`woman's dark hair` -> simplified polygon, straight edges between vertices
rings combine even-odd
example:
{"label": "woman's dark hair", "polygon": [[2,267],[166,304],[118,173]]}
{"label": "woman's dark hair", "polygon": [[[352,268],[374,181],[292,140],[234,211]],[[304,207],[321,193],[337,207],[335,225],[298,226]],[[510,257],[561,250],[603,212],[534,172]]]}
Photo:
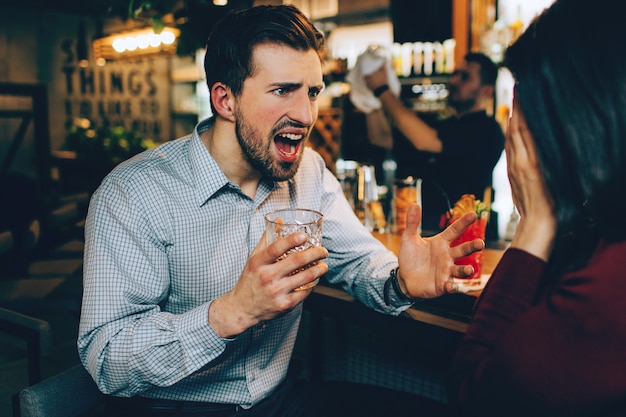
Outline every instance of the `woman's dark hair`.
{"label": "woman's dark hair", "polygon": [[324,37],[304,14],[296,8],[290,5],[262,5],[242,10],[233,10],[216,23],[208,39],[204,63],[206,79],[209,89],[217,82],[224,82],[236,96],[241,92],[244,80],[254,72],[251,61],[252,51],[258,44],[271,43],[288,46],[301,51],[315,50],[322,60],[325,49],[325,42]]}
{"label": "woman's dark hair", "polygon": [[516,96],[535,141],[541,169],[549,190],[554,200],[557,222],[557,238],[550,262],[553,270],[563,271],[580,267],[590,257],[601,237],[611,241],[626,239],[626,115],[626,37],[621,14],[614,11],[615,1],[599,0],[591,4],[585,0],[558,0],[535,19],[517,41],[506,50],[504,65],[511,70],[516,82]]}

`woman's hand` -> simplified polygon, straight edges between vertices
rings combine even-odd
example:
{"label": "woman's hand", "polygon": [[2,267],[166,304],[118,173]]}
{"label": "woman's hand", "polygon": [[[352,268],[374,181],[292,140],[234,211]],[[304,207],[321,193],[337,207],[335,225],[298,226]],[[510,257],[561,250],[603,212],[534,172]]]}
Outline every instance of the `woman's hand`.
{"label": "woman's hand", "polygon": [[514,202],[520,214],[520,222],[517,227],[511,246],[527,251],[546,261],[550,255],[556,233],[556,219],[554,213],[553,202],[540,171],[534,140],[529,130],[517,99],[514,99],[512,116],[507,131],[505,146],[508,174]]}

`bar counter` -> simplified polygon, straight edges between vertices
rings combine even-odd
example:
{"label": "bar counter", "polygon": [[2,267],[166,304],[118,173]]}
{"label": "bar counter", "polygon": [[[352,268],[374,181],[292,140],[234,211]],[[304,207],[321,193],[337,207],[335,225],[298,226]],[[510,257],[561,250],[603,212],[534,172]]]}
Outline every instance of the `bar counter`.
{"label": "bar counter", "polygon": [[[416,303],[402,315],[418,322],[439,327],[456,332],[464,333],[471,318],[472,308],[477,296],[480,294],[480,290],[464,293],[450,294],[434,299],[424,300]],[[364,307],[350,295],[343,290],[326,284],[322,281],[316,288],[311,296],[314,300],[319,298],[322,303],[325,297],[327,302],[340,301],[346,304],[344,308],[348,309],[351,305],[356,308]],[[504,251],[500,249],[485,249],[483,257],[483,274],[490,274],[498,263]],[[377,239],[397,255],[400,245],[400,235],[388,233],[372,233]]]}
{"label": "bar counter", "polygon": [[[414,393],[442,401],[446,400],[445,379],[447,367],[470,321],[474,303],[480,291],[444,295],[438,298],[420,301],[397,317],[376,312],[358,301],[342,289],[329,284],[322,280],[305,302],[300,351],[310,378],[320,380],[331,380],[336,379],[377,385]],[[492,272],[504,252],[500,249],[485,249],[483,272],[488,274]],[[400,235],[373,233],[387,248],[397,254],[400,242]]]}

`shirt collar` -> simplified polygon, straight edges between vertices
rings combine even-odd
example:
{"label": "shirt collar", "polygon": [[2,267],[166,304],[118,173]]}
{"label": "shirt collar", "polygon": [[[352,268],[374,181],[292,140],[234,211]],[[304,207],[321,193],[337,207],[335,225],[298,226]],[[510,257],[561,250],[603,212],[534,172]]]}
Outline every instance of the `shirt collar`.
{"label": "shirt collar", "polygon": [[[230,182],[204,144],[200,135],[212,127],[215,118],[209,118],[200,122],[193,131],[191,139],[189,152],[192,170],[197,186],[197,202],[199,206],[203,205],[207,200],[220,190],[230,186]],[[263,179],[260,181],[259,190],[266,189],[262,195],[266,195],[276,189],[288,187],[293,178],[287,181],[279,182],[270,181]]]}
{"label": "shirt collar", "polygon": [[218,191],[230,183],[202,141],[200,135],[213,126],[214,118],[209,118],[202,121],[197,125],[192,134],[189,147],[189,154],[192,172],[196,183],[197,193],[197,203],[201,206]]}

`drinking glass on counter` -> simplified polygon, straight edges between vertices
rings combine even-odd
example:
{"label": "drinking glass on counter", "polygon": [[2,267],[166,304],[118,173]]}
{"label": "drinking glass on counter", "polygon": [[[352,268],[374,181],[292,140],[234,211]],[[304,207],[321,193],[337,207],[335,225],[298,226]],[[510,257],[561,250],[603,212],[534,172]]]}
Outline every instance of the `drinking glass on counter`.
{"label": "drinking glass on counter", "polygon": [[[290,250],[279,257],[276,261],[282,260],[291,254],[311,248],[321,246],[323,222],[323,214],[313,210],[301,208],[287,208],[273,211],[265,215],[266,235],[266,241],[268,245],[272,243],[276,240],[297,232],[304,232],[308,235],[308,239],[305,243]],[[299,291],[311,288],[318,284],[319,278],[297,288],[294,291]],[[302,270],[317,264],[315,262],[305,266]],[[291,275],[301,271],[295,270]]]}
{"label": "drinking glass on counter", "polygon": [[357,197],[358,171],[359,164],[356,161],[339,159],[336,163],[336,168],[337,172],[336,176],[342,187],[343,193],[353,210],[355,209],[356,201]]}
{"label": "drinking glass on counter", "polygon": [[353,210],[363,225],[370,231],[383,232],[386,228],[387,224],[387,220],[382,200],[387,193],[387,186],[378,186],[376,175],[375,167],[372,165],[361,164],[355,161],[339,160],[336,162],[337,168],[336,177],[341,185],[345,196]]}
{"label": "drinking glass on counter", "polygon": [[[412,177],[406,177],[408,178],[395,180],[393,191],[390,221],[390,231],[393,233],[402,234],[406,227],[406,218],[409,206],[416,203],[422,205],[421,196],[421,179]],[[417,231],[421,233],[421,223]]]}
{"label": "drinking glass on counter", "polygon": [[375,174],[375,167],[368,165],[362,165],[358,167],[357,188],[357,196],[355,204],[355,213],[367,229],[371,231],[384,231],[386,224],[386,220],[382,204],[379,198],[378,191],[378,187]]}

